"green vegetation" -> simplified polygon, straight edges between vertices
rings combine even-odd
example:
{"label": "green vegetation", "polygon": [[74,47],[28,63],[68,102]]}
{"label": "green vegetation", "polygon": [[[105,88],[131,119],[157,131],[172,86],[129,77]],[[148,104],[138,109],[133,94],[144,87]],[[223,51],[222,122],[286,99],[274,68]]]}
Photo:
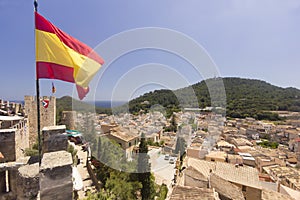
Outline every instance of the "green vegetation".
{"label": "green vegetation", "polygon": [[38,149],[28,148],[26,148],[25,151],[25,156],[38,156],[39,154],[39,153]]}
{"label": "green vegetation", "polygon": [[180,153],[180,156],[184,154],[185,152],[186,146],[186,142],[184,138],[182,137],[177,137],[175,150],[175,154],[176,154]]}
{"label": "green vegetation", "polygon": [[[140,151],[138,158],[131,161],[127,161],[123,150],[119,145],[119,144],[105,137],[99,137],[96,139],[97,149],[94,151],[98,158],[92,157],[92,164],[96,167],[95,172],[99,181],[102,183],[102,191],[98,193],[94,194],[89,193],[87,199],[90,200],[96,199],[111,200],[132,200],[136,199],[151,200],[157,195],[162,200],[166,192],[164,187],[155,186],[154,177],[150,171],[149,155],[147,155],[148,147],[144,137],[142,137],[139,147]],[[129,173],[137,167],[139,173]]]}
{"label": "green vegetation", "polygon": [[164,131],[167,132],[177,132],[177,126],[176,117],[174,113],[173,113],[171,118],[170,125],[171,126],[164,127]]}
{"label": "green vegetation", "polygon": [[158,196],[157,194],[158,198],[155,200],[165,200],[167,196],[168,190],[167,185],[163,184],[162,184],[159,189]]}
{"label": "green vegetation", "polygon": [[[124,105],[114,109],[114,111],[119,112],[125,111],[127,106],[129,106],[129,111],[134,114],[138,114],[141,110],[147,112],[155,105],[160,105],[165,109],[167,118],[171,117],[173,112],[177,112],[186,107],[195,107],[204,108],[212,105],[210,96],[213,95],[215,98],[214,106],[226,107],[226,116],[234,118],[239,118],[252,117],[259,120],[270,120],[274,121],[279,120],[278,114],[269,111],[280,111],[284,110],[291,111],[300,111],[300,90],[293,88],[283,88],[272,85],[264,81],[250,79],[234,78],[223,78],[226,95],[226,105],[224,105],[224,99],[221,94],[220,79],[216,78],[200,82],[191,86],[173,91],[169,90],[158,90],[150,92],[130,101],[128,105]],[[80,101],[74,100],[70,97],[63,97],[57,100],[57,121],[60,122],[61,114],[63,110],[72,110],[72,106],[76,108],[75,110],[80,111],[82,110],[87,111],[89,110],[94,111],[94,107],[89,104]],[[96,113],[102,113],[111,114],[111,109],[100,108],[96,108]],[[207,85],[209,85],[210,90],[209,91]],[[147,101],[149,103],[143,103]]]}
{"label": "green vegetation", "polygon": [[[300,111],[300,90],[293,88],[281,88],[259,80],[255,80],[238,78],[223,78],[223,81],[226,93],[226,115],[230,117],[237,118],[253,117],[260,120],[264,119],[269,120],[279,120],[278,114],[269,112],[270,111],[282,110],[295,111]],[[211,105],[210,93],[215,95],[216,99],[214,106],[222,106],[222,96],[217,96],[220,92],[220,84],[214,84],[215,80],[219,79],[209,79],[188,87],[174,91],[166,90],[159,90],[147,93],[136,99],[129,102],[129,108],[132,113],[136,113],[141,109],[146,111],[153,105],[158,104],[164,106],[168,114],[174,110],[179,110],[184,107],[195,107],[204,108]],[[192,101],[188,101],[189,99],[193,99],[193,93],[189,92],[192,88],[195,93],[198,101],[198,104]],[[149,101],[149,105],[142,105],[141,102],[147,101]],[[207,85],[210,85],[210,90],[208,91]]]}
{"label": "green vegetation", "polygon": [[141,190],[142,185],[141,183],[131,178],[133,177],[128,173],[118,171],[114,170],[110,175],[110,177],[107,181],[105,187],[107,191],[117,197],[116,199],[125,200],[132,199],[136,199],[137,197],[137,192],[140,188]]}
{"label": "green vegetation", "polygon": [[115,198],[114,196],[109,194],[104,190],[101,191],[97,193],[92,193],[88,191],[87,194],[87,198],[83,199],[86,200],[114,200]]}
{"label": "green vegetation", "polygon": [[61,122],[62,111],[72,111],[72,110],[80,112],[95,112],[100,113],[111,114],[111,110],[106,108],[104,108],[94,107],[93,105],[74,99],[69,96],[63,96],[65,97],[58,98],[56,102],[56,120],[59,125]]}
{"label": "green vegetation", "polygon": [[76,155],[77,155],[77,151],[74,147],[73,145],[68,144],[68,146],[67,150],[70,154],[71,152],[73,163],[73,165],[77,166],[78,159]]}
{"label": "green vegetation", "polygon": [[147,139],[146,144],[149,146],[157,146],[158,147],[162,145],[161,143],[157,142],[153,142],[153,140],[149,139]]}
{"label": "green vegetation", "polygon": [[36,138],[36,140],[32,147],[33,148],[26,148],[24,152],[25,156],[37,156],[39,155],[38,144],[38,138]]}
{"label": "green vegetation", "polygon": [[260,143],[257,144],[265,148],[269,148],[274,149],[278,148],[279,144],[276,142],[271,142],[267,140],[264,140]]}
{"label": "green vegetation", "polygon": [[138,172],[137,176],[139,181],[142,185],[141,192],[142,200],[150,200],[154,199],[155,195],[155,190],[154,177],[151,173],[151,166],[149,162],[148,147],[145,139],[145,135],[143,134],[142,133],[139,148],[138,160],[138,164],[137,169],[138,167]]}

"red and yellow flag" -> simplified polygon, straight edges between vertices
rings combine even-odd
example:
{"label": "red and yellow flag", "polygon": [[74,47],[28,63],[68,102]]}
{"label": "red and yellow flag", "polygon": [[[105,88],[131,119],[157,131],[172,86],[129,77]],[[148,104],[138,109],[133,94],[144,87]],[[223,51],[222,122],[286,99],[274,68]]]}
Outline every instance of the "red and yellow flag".
{"label": "red and yellow flag", "polygon": [[102,58],[88,46],[60,30],[55,26],[35,11],[35,22],[36,44],[36,66],[37,78],[56,79],[73,83],[75,83],[77,88],[79,98],[83,99],[89,90],[88,85],[101,66],[104,62]]}

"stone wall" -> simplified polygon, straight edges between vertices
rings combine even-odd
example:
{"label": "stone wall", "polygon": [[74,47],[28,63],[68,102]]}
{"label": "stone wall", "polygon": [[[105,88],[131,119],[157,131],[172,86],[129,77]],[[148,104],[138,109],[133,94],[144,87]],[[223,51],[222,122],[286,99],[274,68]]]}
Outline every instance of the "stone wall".
{"label": "stone wall", "polygon": [[[26,96],[24,97],[25,103],[25,113],[28,117],[29,129],[29,144],[32,148],[32,145],[36,142],[38,133],[37,132],[37,108],[36,97],[32,96]],[[54,126],[56,123],[56,98],[52,96],[50,97],[41,97],[40,100],[40,111],[41,129],[46,126]],[[42,104],[42,99],[47,99],[49,100],[49,104],[48,108],[44,108]]]}
{"label": "stone wall", "polygon": [[71,154],[65,151],[56,151],[58,152],[45,153],[43,156],[42,163],[40,169],[40,198],[43,200],[63,200],[72,199],[73,188],[72,175],[72,158]]}
{"label": "stone wall", "polygon": [[95,174],[90,160],[87,160],[86,163],[87,170],[91,179],[97,190],[98,191],[102,190],[101,189],[101,185],[100,181],[98,181],[96,174]]}
{"label": "stone wall", "polygon": [[[18,199],[16,193],[17,195],[17,190],[20,186],[17,179],[18,173],[18,169],[28,163],[30,159],[30,157],[24,157],[19,159],[15,162],[10,162],[2,163],[0,166],[0,200],[14,200]],[[27,185],[31,184],[30,182],[25,184],[27,184]],[[8,185],[5,185],[7,181]]]}
{"label": "stone wall", "polygon": [[254,200],[261,199],[262,195],[262,190],[257,188],[247,187],[246,190],[246,194],[245,198],[248,200]]}
{"label": "stone wall", "polygon": [[12,193],[14,197],[15,195],[16,197],[17,187],[17,169],[15,168],[13,168],[9,170],[8,173],[9,189],[10,193]]}
{"label": "stone wall", "polygon": [[3,171],[0,171],[0,196],[1,194],[6,192],[6,179],[5,178],[6,174],[5,173],[7,172]]}
{"label": "stone wall", "polygon": [[0,148],[0,153],[1,151],[4,157],[4,159],[6,162],[15,161],[16,159],[16,153],[15,148],[16,140],[15,142],[16,129],[0,129],[0,139],[1,143]]}
{"label": "stone wall", "polygon": [[28,128],[27,130],[25,125],[21,127],[21,124],[24,124],[21,121],[20,125],[19,129],[0,129],[0,142],[1,140],[0,151],[4,156],[4,161],[7,162],[14,161],[22,157],[24,157],[24,150],[29,147],[29,139]]}
{"label": "stone wall", "polygon": [[27,148],[29,148],[29,132],[28,123],[27,119],[24,119],[14,126],[15,129],[16,127],[15,140],[15,145],[16,159],[17,159],[21,158],[25,156],[24,154],[24,150]]}
{"label": "stone wall", "polygon": [[62,117],[61,122],[66,125],[67,129],[72,130],[76,130],[76,126],[77,116],[76,111],[63,111],[62,113]]}
{"label": "stone wall", "polygon": [[17,195],[17,199],[19,200],[36,199],[37,196],[39,191],[39,167],[38,163],[31,165],[27,165],[23,166],[18,169],[17,178],[17,189],[16,193]]}
{"label": "stone wall", "polygon": [[184,186],[199,187],[203,188],[207,188],[209,182],[207,177],[206,177],[202,174],[196,170],[192,167],[188,167],[183,171],[184,177]]}
{"label": "stone wall", "polygon": [[297,158],[297,164],[300,168],[300,141],[298,141],[297,146],[296,154]]}
{"label": "stone wall", "polygon": [[43,153],[59,151],[61,150],[65,150],[66,151],[68,147],[68,138],[66,134],[63,135],[63,132],[64,134],[66,130],[66,126],[64,125],[59,125],[61,126],[56,126],[44,127],[42,133],[43,138],[42,141],[43,141],[42,144],[43,144],[42,149]]}

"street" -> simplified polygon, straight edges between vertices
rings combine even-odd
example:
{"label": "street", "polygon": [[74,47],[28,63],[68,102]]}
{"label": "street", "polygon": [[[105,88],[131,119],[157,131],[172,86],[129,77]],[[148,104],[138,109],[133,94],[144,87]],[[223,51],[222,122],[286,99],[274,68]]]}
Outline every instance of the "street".
{"label": "street", "polygon": [[[155,182],[160,185],[163,183],[167,185],[169,189],[170,189],[172,181],[173,178],[176,170],[175,167],[175,163],[170,165],[169,160],[165,160],[165,155],[163,154],[161,154],[160,149],[153,149],[149,151],[150,160],[151,164],[151,170],[153,173],[155,177]],[[176,157],[169,157],[171,158],[169,159],[174,158],[176,162]]]}

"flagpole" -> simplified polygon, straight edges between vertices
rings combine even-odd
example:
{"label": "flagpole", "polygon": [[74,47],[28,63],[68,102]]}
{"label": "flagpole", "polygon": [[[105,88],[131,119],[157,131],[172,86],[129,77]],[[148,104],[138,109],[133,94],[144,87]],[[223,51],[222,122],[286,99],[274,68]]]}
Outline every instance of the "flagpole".
{"label": "flagpole", "polygon": [[[37,124],[38,140],[38,149],[39,165],[41,165],[41,139],[40,128],[41,130],[40,123],[40,99],[39,84],[39,80],[37,75],[36,76],[36,93],[37,109]],[[38,5],[37,0],[34,0],[34,9],[36,13],[38,10]],[[37,44],[37,40],[36,39],[36,44]],[[36,72],[37,74],[37,69],[36,68]],[[34,37],[36,38],[36,36]]]}

